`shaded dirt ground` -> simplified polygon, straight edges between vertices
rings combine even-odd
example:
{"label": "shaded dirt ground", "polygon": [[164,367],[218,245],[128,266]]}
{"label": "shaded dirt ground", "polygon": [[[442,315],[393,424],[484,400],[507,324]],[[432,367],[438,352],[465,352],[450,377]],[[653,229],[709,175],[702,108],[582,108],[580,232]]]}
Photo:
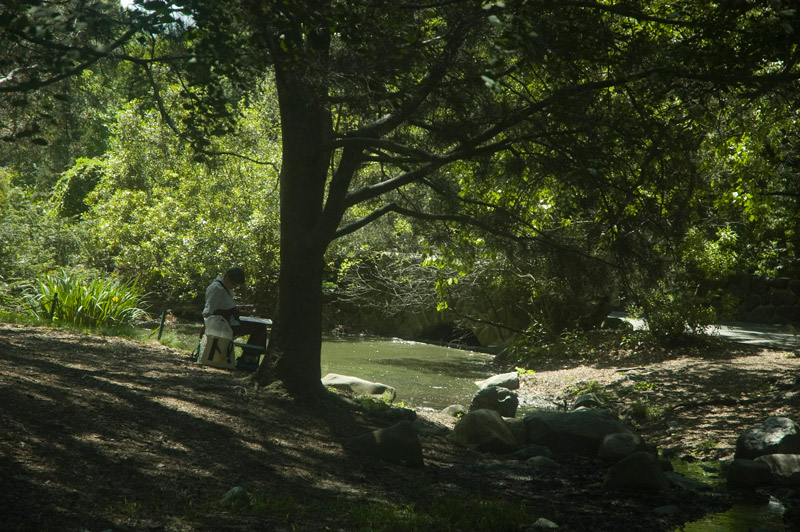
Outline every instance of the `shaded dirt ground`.
{"label": "shaded dirt ground", "polygon": [[745,430],[771,416],[784,416],[800,422],[800,337],[795,350],[772,350],[750,345],[739,344],[712,337],[696,346],[677,349],[647,349],[632,345],[624,349],[614,345],[616,338],[612,336],[604,343],[601,337],[592,351],[571,359],[568,365],[562,360],[543,360],[535,365],[537,373],[526,377],[523,389],[528,393],[570,402],[580,391],[596,391],[608,401],[610,407],[626,418],[646,440],[656,445],[665,455],[688,456],[703,460],[724,460],[733,458],[737,438]]}
{"label": "shaded dirt ground", "polygon": [[[148,531],[369,530],[364,518],[372,508],[416,508],[419,513],[439,501],[503,500],[519,508],[523,500],[532,518],[546,517],[568,531],[672,531],[683,522],[724,507],[731,500],[724,494],[603,492],[604,466],[592,459],[565,460],[558,471],[533,470],[516,461],[472,453],[453,447],[444,437],[453,421],[422,412],[417,422],[426,463],[423,469],[411,469],[348,454],[341,444],[350,437],[395,423],[384,415],[368,414],[338,398],[323,407],[303,406],[275,390],[256,390],[238,373],[195,366],[184,351],[122,339],[0,323],[0,531]],[[524,377],[522,396],[539,395],[566,399],[591,383],[612,385],[611,403],[624,412],[634,400],[663,407],[659,415],[634,419],[643,435],[668,452],[720,459],[732,455],[736,435],[769,415],[786,415],[800,421],[796,377],[800,364],[794,353],[720,346],[710,351],[683,353],[614,353],[611,358],[591,354],[571,365],[543,362],[535,375]],[[243,486],[253,497],[252,507],[228,507],[217,502],[233,486]],[[653,509],[670,503],[682,508],[678,514],[659,518]],[[399,524],[384,530],[416,530]],[[506,530],[487,525],[484,530]]]}

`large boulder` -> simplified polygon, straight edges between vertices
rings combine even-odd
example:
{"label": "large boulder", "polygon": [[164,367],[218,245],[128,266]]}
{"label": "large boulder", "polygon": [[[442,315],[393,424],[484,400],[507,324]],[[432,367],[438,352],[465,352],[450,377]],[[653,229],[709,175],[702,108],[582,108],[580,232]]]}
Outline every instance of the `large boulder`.
{"label": "large boulder", "polygon": [[474,411],[482,409],[488,409],[498,412],[501,416],[506,417],[513,418],[516,414],[519,403],[518,397],[516,393],[508,389],[495,386],[489,386],[479,390],[473,396],[469,410]]}
{"label": "large boulder", "polygon": [[609,469],[603,487],[607,489],[635,489],[653,491],[667,490],[669,483],[657,460],[652,454],[645,452],[637,452],[620,461]]}
{"label": "large boulder", "polygon": [[392,387],[384,384],[372,382],[351,376],[346,376],[333,373],[328,373],[322,380],[322,384],[327,387],[343,390],[359,395],[373,397],[390,402],[394,401],[396,394],[396,390]]}
{"label": "large boulder", "polygon": [[611,411],[603,410],[582,408],[571,412],[538,412],[530,414],[524,418],[529,443],[546,446],[558,454],[565,455],[575,454],[595,457],[603,440],[607,435],[618,433],[631,432]]}
{"label": "large boulder", "polygon": [[632,432],[621,432],[606,435],[602,440],[598,452],[598,457],[607,462],[617,462],[637,452],[645,450],[646,445],[642,438],[638,435]]}
{"label": "large boulder", "polygon": [[753,488],[773,484],[773,476],[768,464],[762,461],[756,461],[748,459],[734,459],[729,466],[727,470],[727,483],[729,487],[736,488]]}
{"label": "large boulder", "polygon": [[523,419],[511,418],[505,418],[504,420],[506,424],[509,428],[514,436],[517,443],[517,447],[520,448],[525,447],[527,442],[527,435]]}
{"label": "large boulder", "polygon": [[794,454],[770,454],[768,455],[763,455],[755,459],[755,462],[762,462],[767,464],[771,472],[776,483],[787,485],[796,485],[800,484],[800,455]]}
{"label": "large boulder", "polygon": [[499,413],[493,410],[481,409],[466,414],[457,422],[447,439],[460,446],[481,452],[506,453],[514,452],[517,448],[517,443],[512,432]]}
{"label": "large boulder", "polygon": [[760,424],[746,430],[737,440],[735,455],[735,459],[754,459],[760,456],[770,454],[800,454],[800,431],[793,420],[783,417],[770,417]]}
{"label": "large boulder", "polygon": [[403,421],[393,426],[357,436],[345,442],[344,448],[356,454],[371,456],[387,462],[413,467],[423,467],[422,449],[416,428],[412,422]]}
{"label": "large boulder", "polygon": [[518,389],[520,385],[518,372],[511,372],[497,375],[481,381],[476,381],[475,384],[481,389],[491,386],[495,386],[512,390]]}

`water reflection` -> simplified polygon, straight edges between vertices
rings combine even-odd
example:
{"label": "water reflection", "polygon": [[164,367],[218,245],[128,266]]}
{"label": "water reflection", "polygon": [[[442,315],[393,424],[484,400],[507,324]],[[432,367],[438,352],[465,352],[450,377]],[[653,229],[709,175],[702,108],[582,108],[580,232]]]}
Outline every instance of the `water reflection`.
{"label": "water reflection", "polygon": [[390,385],[397,390],[397,400],[411,406],[440,409],[454,403],[468,404],[477,388],[473,381],[486,378],[494,374],[490,364],[492,357],[487,354],[441,346],[383,338],[359,337],[330,338],[324,337],[322,349],[322,374],[335,373],[353,376]]}
{"label": "water reflection", "polygon": [[445,361],[419,358],[401,358],[397,359],[377,359],[374,363],[389,366],[394,366],[398,368],[414,368],[415,370],[438,375],[448,375],[455,378],[466,378],[476,380],[480,380],[486,378],[486,370],[485,365],[482,360],[477,363],[473,361],[455,360],[449,360]]}

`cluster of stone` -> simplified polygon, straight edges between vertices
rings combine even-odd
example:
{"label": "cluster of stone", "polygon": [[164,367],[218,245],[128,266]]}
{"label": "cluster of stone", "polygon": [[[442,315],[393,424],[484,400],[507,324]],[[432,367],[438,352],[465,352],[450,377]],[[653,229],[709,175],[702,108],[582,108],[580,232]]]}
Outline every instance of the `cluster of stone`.
{"label": "cluster of stone", "polygon": [[728,466],[727,478],[728,486],[736,488],[752,488],[773,485],[787,485],[800,486],[800,432],[796,423],[789,418],[781,417],[770,417],[761,423],[748,429],[739,436],[733,462]]}
{"label": "cluster of stone", "polygon": [[736,279],[730,283],[728,289],[740,298],[739,319],[752,323],[789,324],[800,324],[800,280],[785,278],[773,278],[747,277]]}

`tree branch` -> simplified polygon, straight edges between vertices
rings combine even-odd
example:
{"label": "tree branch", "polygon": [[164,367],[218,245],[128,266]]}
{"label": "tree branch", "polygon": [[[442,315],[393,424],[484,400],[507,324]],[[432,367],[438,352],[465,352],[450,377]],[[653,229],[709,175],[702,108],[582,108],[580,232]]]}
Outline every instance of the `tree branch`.
{"label": "tree branch", "polygon": [[452,222],[477,227],[490,233],[519,241],[541,240],[544,237],[522,237],[515,235],[472,217],[466,215],[442,213],[437,214],[431,213],[426,213],[406,208],[392,202],[385,205],[366,216],[359,219],[336,231],[334,238],[338,238],[351,233],[359,229],[385,215],[392,212],[405,216],[426,221],[437,221]]}
{"label": "tree branch", "polygon": [[[126,43],[134,35],[139,31],[133,27],[122,34],[118,39],[109,45],[108,52],[98,52],[84,48],[79,49],[93,54],[91,58],[45,80],[33,79],[10,86],[4,86],[13,80],[18,69],[0,80],[0,93],[4,93],[25,92],[45,87],[54,84],[81,72],[93,65],[102,59],[110,56],[112,51]],[[68,50],[76,48],[65,47]],[[49,48],[54,48],[54,46],[46,46]],[[56,48],[61,49],[64,47],[57,47]]]}
{"label": "tree branch", "polygon": [[417,160],[424,160],[431,161],[437,158],[437,154],[384,139],[365,137],[348,136],[340,138],[332,143],[332,148],[343,148],[351,147],[364,149],[374,151],[386,150],[394,153],[403,154],[413,157]]}
{"label": "tree branch", "polygon": [[[141,65],[147,75],[149,81],[153,90],[153,95],[160,114],[164,121],[177,137],[191,145],[191,141],[187,137],[179,128],[167,110],[156,81],[149,66],[150,62],[146,61]],[[278,172],[280,171],[280,167],[271,161],[262,161],[243,154],[229,151],[217,151],[201,149],[198,152],[210,157],[219,156],[230,156],[249,161],[255,164],[270,166]]]}
{"label": "tree branch", "polygon": [[[617,78],[589,82],[555,92],[546,98],[530,104],[462,143],[457,147],[444,154],[433,154],[426,152],[427,162],[418,168],[382,182],[362,188],[347,195],[347,205],[351,206],[363,201],[371,199],[425,177],[439,168],[451,162],[481,155],[496,153],[508,147],[515,139],[508,138],[483,146],[481,144],[488,142],[528,119],[534,113],[543,111],[548,107],[578,94],[626,84],[639,79],[645,78],[664,69],[659,68],[644,71]],[[362,142],[368,142],[362,136]],[[374,140],[378,144],[382,141]]]}

